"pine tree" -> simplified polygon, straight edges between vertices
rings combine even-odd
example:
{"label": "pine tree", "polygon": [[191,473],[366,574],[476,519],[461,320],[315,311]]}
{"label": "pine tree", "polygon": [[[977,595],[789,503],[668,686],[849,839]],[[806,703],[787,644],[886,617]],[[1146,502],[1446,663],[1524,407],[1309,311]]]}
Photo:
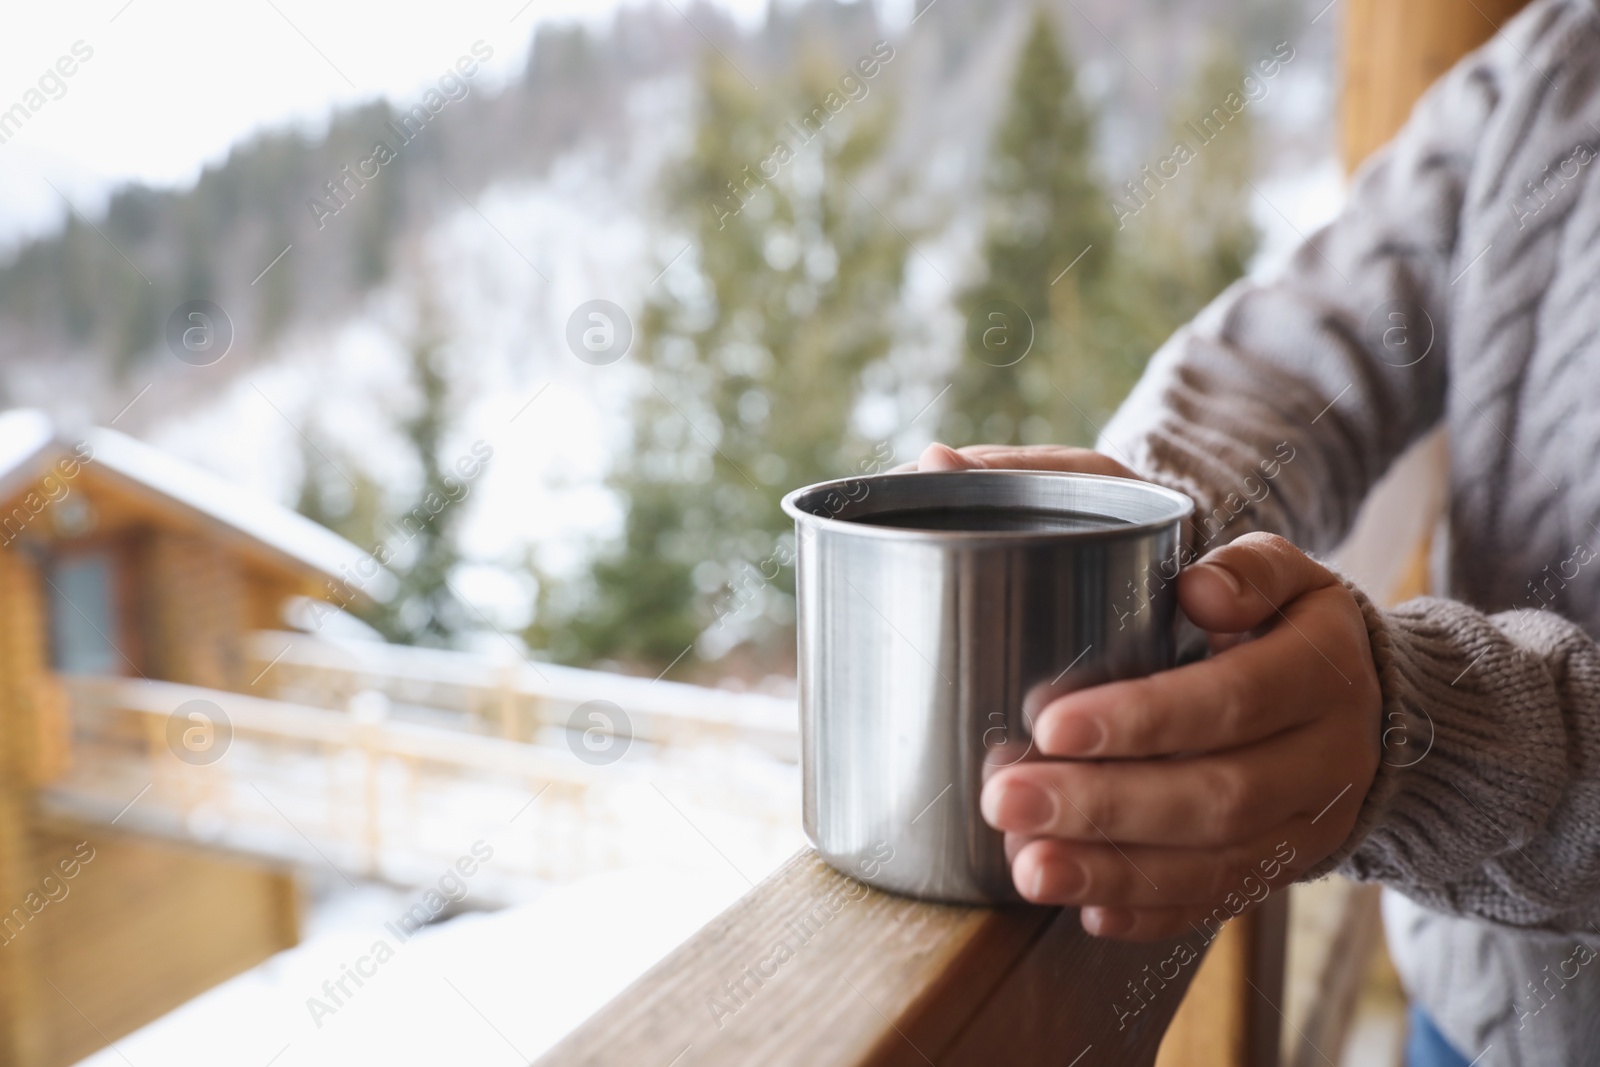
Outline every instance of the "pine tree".
{"label": "pine tree", "polygon": [[462,516],[463,483],[451,468],[444,446],[456,405],[444,362],[445,342],[425,296],[419,299],[419,323],[407,342],[406,365],[416,397],[412,410],[397,419],[395,427],[408,446],[420,476],[416,490],[398,502],[349,458],[330,459],[330,445],[303,445],[304,475],[297,504],[300,513],[334,530],[385,563],[399,585],[389,601],[361,604],[356,613],[391,642],[445,646],[476,625],[450,586],[450,574],[462,561],[455,536]]}
{"label": "pine tree", "polygon": [[409,368],[418,399],[415,409],[398,423],[413,451],[422,481],[411,503],[387,523],[392,533],[406,545],[396,564],[401,578],[401,594],[377,613],[375,625],[391,639],[413,644],[449,645],[454,637],[470,627],[466,612],[449,583],[450,572],[462,561],[454,536],[463,513],[457,502],[462,484],[451,470],[443,446],[453,410],[450,382],[444,371],[444,341],[425,302],[420,322],[409,344]]}
{"label": "pine tree", "polygon": [[[802,58],[793,72],[769,74],[759,95],[723,63],[708,63],[701,77],[701,111],[691,152],[667,182],[668,216],[694,236],[694,252],[673,267],[666,288],[642,313],[636,350],[649,381],[635,403],[634,440],[610,482],[627,507],[623,538],[596,559],[581,591],[544,591],[530,641],[571,662],[605,658],[655,667],[679,661],[708,625],[728,625],[728,583],[745,581],[792,527],[778,503],[787,488],[852,473],[869,448],[852,425],[866,370],[883,361],[890,347],[908,247],[869,199],[891,116],[880,100],[843,101],[834,63]],[[784,665],[792,645],[791,574],[769,566],[733,620],[768,664]]]}
{"label": "pine tree", "polygon": [[[1088,445],[1137,380],[1152,352],[1244,271],[1257,246],[1246,183],[1254,163],[1254,125],[1249,106],[1226,108],[1230,95],[1242,100],[1242,68],[1234,51],[1217,46],[1192,87],[1178,95],[1161,149],[1184,143],[1190,150],[1174,178],[1159,182],[1139,173],[1136,196],[1126,185],[1114,198],[1095,178],[1094,115],[1075,92],[1073,66],[1058,45],[1050,19],[1040,10],[1020,54],[1009,107],[995,137],[986,189],[985,281],[963,294],[958,304],[970,323],[940,432],[949,443],[1055,441]],[[1033,327],[1033,351],[1013,366],[973,343],[989,325]],[[1200,104],[1225,107],[1231,118],[1219,134],[1203,141],[1193,132]],[[993,318],[999,300],[1019,306],[1026,315],[1016,323]]]}
{"label": "pine tree", "polygon": [[[1088,341],[1084,317],[1093,315],[1101,282],[1114,255],[1115,229],[1108,197],[1094,175],[1094,117],[1077,92],[1075,67],[1058,42],[1056,27],[1043,9],[1039,9],[1020,53],[1007,110],[994,137],[986,178],[985,280],[962,294],[957,304],[970,327],[946,406],[940,435],[952,443],[1083,438],[1082,418],[1063,393],[1074,385],[1064,374],[1070,355]],[[1033,341],[1025,359],[1004,366],[1018,351],[1031,330]],[[1004,304],[1022,309],[1023,319],[1007,311]],[[982,344],[986,329],[994,342]]]}

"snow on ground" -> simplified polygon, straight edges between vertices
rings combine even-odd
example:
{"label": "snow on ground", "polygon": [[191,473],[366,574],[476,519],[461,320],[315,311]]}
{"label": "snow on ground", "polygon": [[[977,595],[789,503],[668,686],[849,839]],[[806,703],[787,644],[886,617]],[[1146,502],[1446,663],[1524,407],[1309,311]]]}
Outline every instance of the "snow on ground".
{"label": "snow on ground", "polygon": [[[403,1067],[449,1063],[523,1065],[537,1056],[750,888],[742,876],[725,866],[688,870],[678,867],[639,867],[596,876],[550,891],[530,904],[500,912],[463,914],[403,940],[388,928],[420,895],[368,886],[334,896],[312,914],[304,942],[219,986],[81,1062],[83,1067],[259,1065],[277,1067],[339,1067],[369,1063]],[[368,973],[359,986],[346,977],[343,994],[334,983],[355,968]]]}

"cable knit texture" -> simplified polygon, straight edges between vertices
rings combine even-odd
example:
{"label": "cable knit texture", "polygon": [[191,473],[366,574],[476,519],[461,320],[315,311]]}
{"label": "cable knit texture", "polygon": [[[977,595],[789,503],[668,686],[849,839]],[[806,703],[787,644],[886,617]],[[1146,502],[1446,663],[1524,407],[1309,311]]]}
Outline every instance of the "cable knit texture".
{"label": "cable knit texture", "polygon": [[1257,529],[1281,533],[1312,553],[1330,550],[1346,535],[1367,492],[1408,445],[1439,423],[1449,428],[1452,471],[1441,580],[1444,595],[1381,612],[1359,595],[1383,692],[1383,762],[1348,845],[1326,865],[1404,893],[1388,932],[1403,978],[1459,1049],[1483,1065],[1595,1062],[1586,1020],[1600,1020],[1600,964],[1585,944],[1600,945],[1600,503],[1600,418],[1600,15],[1595,0],[1537,0],[1425,95],[1403,133],[1359,172],[1341,217],[1308,239],[1276,280],[1239,282],[1164,347],[1103,436],[1101,448],[1150,478],[1197,499],[1196,538],[1203,550]]}

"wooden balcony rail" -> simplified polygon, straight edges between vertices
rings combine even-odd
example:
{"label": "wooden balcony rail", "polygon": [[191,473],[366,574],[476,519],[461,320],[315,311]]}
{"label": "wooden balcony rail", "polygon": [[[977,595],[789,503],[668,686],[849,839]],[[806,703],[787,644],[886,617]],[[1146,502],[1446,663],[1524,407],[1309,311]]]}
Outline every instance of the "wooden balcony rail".
{"label": "wooden balcony rail", "polygon": [[597,780],[596,769],[558,758],[546,750],[530,745],[514,745],[462,732],[400,722],[369,723],[350,715],[330,715],[326,710],[228,692],[164,682],[97,677],[66,678],[65,685],[75,721],[81,727],[97,723],[107,735],[116,728],[106,718],[121,713],[139,717],[145,730],[160,726],[150,743],[159,750],[167,748],[166,721],[174,710],[191,701],[207,701],[223,708],[234,735],[250,735],[313,746],[371,752],[375,755],[453,765],[469,771],[503,772],[525,776],[530,782],[557,783],[583,788]]}
{"label": "wooden balcony rail", "polygon": [[[406,706],[463,714],[488,725],[506,739],[531,740],[543,729],[565,727],[572,710],[600,698],[616,704],[626,713],[629,738],[657,744],[683,745],[734,739],[793,763],[798,760],[798,717],[794,700],[579,669],[512,658],[316,637],[298,633],[263,630],[250,636],[251,676],[258,678],[260,688],[297,703],[343,709],[355,693],[380,691],[399,708]],[[597,718],[594,728],[612,729]]]}
{"label": "wooden balcony rail", "polygon": [[[886,895],[849,881],[804,852],[675,953],[551,1054],[550,1064],[609,1062],[607,1047],[652,1048],[662,1063],[742,1064],[747,1062],[877,1064],[906,1062],[1064,1064],[1083,1052],[1077,1066],[1155,1062],[1161,1067],[1262,1067],[1274,1063],[1281,1034],[1284,1063],[1301,1067],[1337,1059],[1378,926],[1374,892],[1342,882],[1316,887],[1311,908],[1297,909],[1298,979],[1281,996],[1284,892],[1269,899],[1269,909],[1228,925],[1207,951],[1197,936],[1192,959],[1173,970],[1177,945],[1148,948],[1095,941],[1080,933],[1074,913],[1030,908],[991,910],[943,907]],[[148,783],[150,789],[118,827],[182,839],[203,816],[228,826],[203,835],[207,845],[294,861],[315,861],[291,851],[304,842],[282,822],[289,817],[339,869],[403,884],[433,876],[450,859],[434,843],[467,841],[494,828],[456,821],[442,833],[419,833],[419,814],[444,807],[429,801],[466,779],[481,791],[496,776],[508,783],[504,803],[489,803],[499,819],[539,794],[536,816],[519,822],[515,844],[496,841],[498,886],[482,886],[490,899],[525,900],[531,888],[613,866],[618,858],[592,854],[594,838],[622,830],[606,796],[638,776],[628,762],[600,769],[568,759],[566,752],[464,732],[187,686],[122,679],[66,679],[75,737],[72,770],[45,794],[45,809],[105,823]],[[195,767],[172,760],[166,730],[171,710],[199,698],[224,708],[238,742],[259,751],[246,762]],[[385,765],[407,770],[403,790],[379,788]],[[307,790],[306,767],[319,767],[328,784]],[[785,824],[792,812],[781,804],[768,818]],[[268,805],[251,785],[276,797],[284,812]],[[796,1031],[793,1017],[816,1021]]]}
{"label": "wooden balcony rail", "polygon": [[[1033,907],[986,909],[924,903],[879,892],[839,874],[806,850],[689,940],[539,1060],[540,1067],[655,1063],[665,1067],[918,1067],[1090,1067],[1151,1065],[1207,949],[1200,932],[1186,941],[1132,945],[1091,938],[1081,930],[1076,911]],[[1205,968],[1221,961],[1225,971],[1209,999],[1190,1000],[1186,1033],[1162,1054],[1163,1067],[1205,1064],[1262,1066],[1277,1062],[1278,1018],[1270,976],[1253,969],[1258,961],[1282,957],[1282,939],[1243,936],[1238,922],[1226,928]],[[1245,978],[1262,988],[1254,1004],[1232,995]],[[1266,914],[1282,922],[1281,898],[1269,898]]]}
{"label": "wooden balcony rail", "polygon": [[[474,889],[488,903],[517,904],[549,885],[625,866],[675,859],[683,841],[669,832],[686,818],[698,823],[735,808],[736,840],[726,846],[751,869],[771,870],[794,845],[792,768],[774,759],[769,764],[786,772],[761,787],[706,779],[695,761],[715,757],[655,749],[650,758],[595,765],[580,760],[565,743],[553,746],[506,740],[458,729],[339,711],[179,684],[120,678],[64,678],[73,740],[66,770],[41,793],[43,808],[55,814],[138,832],[313,867],[331,862],[341,873],[404,885],[426,885],[478,837],[493,843],[497,855]],[[170,732],[173,716],[194,700],[220,709],[231,733],[225,758],[199,766],[177,757]]]}
{"label": "wooden balcony rail", "polygon": [[[987,910],[930,905],[879,893],[836,874],[803,852],[665,961],[551,1054],[550,1063],[633,1062],[633,1052],[649,1046],[661,1063],[691,1064],[834,1063],[867,1067],[896,1062],[1057,1064],[1128,1063],[1176,1067],[1264,1067],[1275,1062],[1283,1017],[1283,1062],[1299,1066],[1336,1060],[1378,926],[1371,889],[1336,882],[1318,886],[1314,906],[1298,916],[1298,981],[1282,995],[1283,893],[1269,897],[1267,908],[1229,924],[1210,945],[1125,946],[1086,938],[1072,913],[1034,908]],[[83,678],[66,681],[74,728],[72,769],[43,795],[46,810],[165,837],[192,838],[205,818],[213,825],[199,836],[208,846],[296,862],[334,861],[344,872],[418,885],[455,857],[449,850],[482,834],[495,841],[497,885],[481,884],[487,899],[513,903],[541,885],[616,866],[628,858],[593,854],[596,838],[619,836],[628,820],[607,797],[636,786],[642,766],[591,767],[538,746],[412,723],[367,721],[348,713],[168,683]],[[172,758],[166,730],[171,711],[194,699],[211,700],[227,712],[238,748],[215,766],[192,766]],[[506,839],[493,826],[537,794],[539,808]],[[763,825],[788,826],[792,804],[779,803],[758,819]],[[435,802],[470,780],[473,804]],[[669,769],[655,762],[647,773],[673,793]],[[446,809],[457,810],[453,822],[428,824]],[[317,856],[294,853],[309,841]],[[505,791],[487,793],[498,776]]]}

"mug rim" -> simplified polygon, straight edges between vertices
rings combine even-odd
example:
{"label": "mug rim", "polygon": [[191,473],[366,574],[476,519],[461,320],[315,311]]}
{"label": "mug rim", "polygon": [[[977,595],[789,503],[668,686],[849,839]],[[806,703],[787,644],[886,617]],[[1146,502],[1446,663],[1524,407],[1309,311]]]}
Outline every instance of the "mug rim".
{"label": "mug rim", "polygon": [[[781,507],[801,527],[899,541],[969,544],[975,542],[1004,543],[1094,541],[1143,536],[1189,519],[1197,507],[1190,496],[1151,482],[1129,478],[1073,472],[986,468],[973,470],[888,472],[835,479],[792,490],[782,498]],[[1024,481],[1064,480],[1090,483],[1113,484],[1127,492],[1143,494],[1169,505],[1169,510],[1153,518],[1079,530],[932,530],[879,525],[810,512],[799,505],[802,498],[842,487],[904,479],[964,481],[976,478],[1003,478]]]}

